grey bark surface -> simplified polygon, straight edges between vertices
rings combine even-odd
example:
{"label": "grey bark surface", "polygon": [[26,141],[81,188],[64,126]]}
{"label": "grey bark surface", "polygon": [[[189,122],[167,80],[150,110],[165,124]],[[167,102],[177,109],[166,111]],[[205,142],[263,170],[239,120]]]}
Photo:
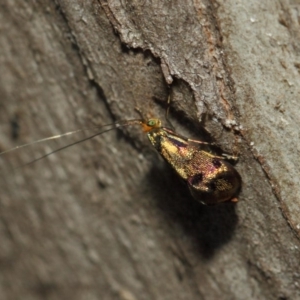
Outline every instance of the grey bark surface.
{"label": "grey bark surface", "polygon": [[20,168],[15,168],[44,154],[97,132],[93,131],[17,150],[0,157],[1,176],[0,219],[0,299],[146,299],[299,299],[300,269],[300,205],[299,164],[300,48],[299,1],[270,0],[264,1],[115,1],[29,1],[3,0],[0,6],[0,127],[0,151],[42,138],[80,128],[105,125],[120,120],[137,118],[136,106],[146,115],[164,118],[167,96],[172,95],[170,118],[180,134],[217,143],[224,151],[238,153],[240,158],[236,167],[244,180],[238,205],[228,204],[207,208],[193,200],[186,187],[153,149],[140,128],[128,127],[110,132],[52,155],[36,163]]}

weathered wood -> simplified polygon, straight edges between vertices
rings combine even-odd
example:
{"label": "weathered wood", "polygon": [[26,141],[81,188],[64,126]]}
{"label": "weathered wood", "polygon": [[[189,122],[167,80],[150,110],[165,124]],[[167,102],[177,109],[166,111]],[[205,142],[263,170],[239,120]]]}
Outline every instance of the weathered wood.
{"label": "weathered wood", "polygon": [[239,204],[204,207],[194,201],[186,188],[155,152],[139,128],[125,128],[121,131],[110,132],[20,169],[11,169],[47,152],[85,137],[88,133],[20,150],[1,157],[0,238],[0,299],[299,299],[300,219],[299,162],[299,67],[300,63],[299,6],[296,1],[273,0],[261,1],[77,1],[2,1],[0,8],[0,74],[0,151],[44,137],[80,128],[111,123],[116,120],[136,118],[135,106],[144,112],[164,119],[165,103],[168,93],[172,94],[171,116],[178,132],[217,141],[224,150],[241,153],[237,167],[244,180]]}

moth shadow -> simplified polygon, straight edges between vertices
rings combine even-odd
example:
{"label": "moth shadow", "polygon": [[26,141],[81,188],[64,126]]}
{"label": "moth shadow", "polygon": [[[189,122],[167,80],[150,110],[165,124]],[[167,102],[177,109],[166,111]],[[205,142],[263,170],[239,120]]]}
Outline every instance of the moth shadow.
{"label": "moth shadow", "polygon": [[192,243],[196,248],[197,252],[207,259],[212,258],[216,250],[229,242],[232,237],[238,221],[238,217],[235,210],[235,204],[231,203],[220,204],[213,206],[206,206],[196,201],[191,195],[187,186],[167,164],[162,167],[157,165],[152,168],[147,177],[148,186],[151,190],[152,196],[155,200],[157,206],[161,212],[164,218],[181,226],[186,235],[190,237]]}

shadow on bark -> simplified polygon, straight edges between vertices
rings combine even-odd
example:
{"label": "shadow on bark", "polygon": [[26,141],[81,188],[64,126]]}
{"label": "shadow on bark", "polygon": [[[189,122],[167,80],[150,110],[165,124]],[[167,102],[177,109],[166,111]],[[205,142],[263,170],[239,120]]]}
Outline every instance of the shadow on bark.
{"label": "shadow on bark", "polygon": [[238,222],[238,217],[235,208],[236,204],[228,203],[221,204],[214,206],[206,206],[196,201],[191,195],[185,183],[178,178],[174,171],[165,164],[163,170],[157,166],[153,166],[150,173],[146,177],[147,184],[153,194],[153,199],[156,199],[156,205],[161,211],[164,218],[168,219],[171,224],[175,223],[182,227],[186,235],[190,237],[192,243],[196,248],[196,253],[207,259],[211,259],[214,255],[215,251],[230,241]]}

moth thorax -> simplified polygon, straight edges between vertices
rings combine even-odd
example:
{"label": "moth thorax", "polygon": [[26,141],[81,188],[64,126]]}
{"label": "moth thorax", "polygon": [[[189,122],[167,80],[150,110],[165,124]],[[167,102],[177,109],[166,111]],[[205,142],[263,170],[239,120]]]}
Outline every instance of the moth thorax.
{"label": "moth thorax", "polygon": [[147,135],[151,143],[158,152],[160,152],[161,148],[161,142],[163,137],[165,133],[161,128],[157,128],[159,129],[155,129],[147,133]]}

